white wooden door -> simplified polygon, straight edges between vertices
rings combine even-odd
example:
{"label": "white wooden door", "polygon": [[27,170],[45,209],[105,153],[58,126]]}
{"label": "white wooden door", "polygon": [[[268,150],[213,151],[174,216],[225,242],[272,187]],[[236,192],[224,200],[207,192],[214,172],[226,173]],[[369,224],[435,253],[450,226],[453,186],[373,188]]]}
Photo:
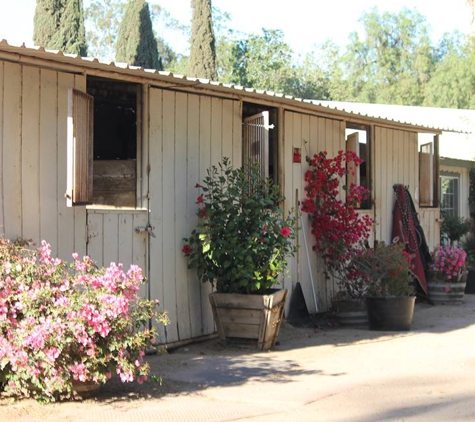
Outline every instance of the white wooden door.
{"label": "white wooden door", "polygon": [[[146,211],[142,210],[121,210],[91,209],[87,211],[87,253],[99,266],[108,266],[111,262],[123,264],[124,270],[127,270],[131,264],[139,265],[142,269],[145,277],[148,279],[148,261],[147,257],[148,251],[149,237],[153,232],[150,227],[147,231],[148,225],[148,215]],[[142,297],[149,297],[149,290],[147,285],[142,285],[141,292]]]}

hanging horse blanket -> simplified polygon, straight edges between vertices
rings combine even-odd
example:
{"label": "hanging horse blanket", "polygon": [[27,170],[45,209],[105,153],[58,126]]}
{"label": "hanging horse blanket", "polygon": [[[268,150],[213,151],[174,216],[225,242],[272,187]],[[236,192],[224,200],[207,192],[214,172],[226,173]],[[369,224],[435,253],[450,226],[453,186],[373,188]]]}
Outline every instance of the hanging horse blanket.
{"label": "hanging horse blanket", "polygon": [[425,273],[431,261],[431,257],[424,233],[419,221],[415,207],[408,189],[400,184],[393,186],[396,197],[393,214],[392,239],[398,239],[406,244],[407,251],[412,257],[413,272],[423,292],[427,295],[427,283]]}

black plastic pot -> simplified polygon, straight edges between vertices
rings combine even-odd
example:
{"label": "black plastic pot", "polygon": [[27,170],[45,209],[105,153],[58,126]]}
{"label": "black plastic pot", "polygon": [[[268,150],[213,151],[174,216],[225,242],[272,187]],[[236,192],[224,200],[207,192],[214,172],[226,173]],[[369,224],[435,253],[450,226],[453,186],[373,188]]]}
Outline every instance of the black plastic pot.
{"label": "black plastic pot", "polygon": [[391,297],[368,297],[366,301],[368,317],[368,323],[370,330],[393,331],[409,331],[411,328],[413,318],[415,301],[415,297],[399,297],[393,296]]}
{"label": "black plastic pot", "polygon": [[466,283],[465,290],[465,294],[475,294],[475,268],[470,268],[468,271],[467,281]]}

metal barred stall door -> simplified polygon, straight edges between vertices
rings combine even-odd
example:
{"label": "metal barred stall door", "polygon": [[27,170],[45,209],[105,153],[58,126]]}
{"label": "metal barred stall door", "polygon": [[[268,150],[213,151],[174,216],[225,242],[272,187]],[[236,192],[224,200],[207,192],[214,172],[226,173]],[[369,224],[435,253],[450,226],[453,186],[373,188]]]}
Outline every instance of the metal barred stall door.
{"label": "metal barred stall door", "polygon": [[269,129],[274,127],[269,125],[269,113],[267,110],[244,119],[243,165],[259,163],[261,174],[264,178],[269,178]]}

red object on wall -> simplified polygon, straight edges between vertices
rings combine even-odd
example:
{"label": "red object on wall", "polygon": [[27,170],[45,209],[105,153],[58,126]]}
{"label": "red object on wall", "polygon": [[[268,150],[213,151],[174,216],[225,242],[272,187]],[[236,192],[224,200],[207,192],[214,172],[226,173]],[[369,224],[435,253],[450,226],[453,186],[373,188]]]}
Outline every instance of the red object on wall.
{"label": "red object on wall", "polygon": [[293,163],[301,163],[301,148],[294,148],[293,151]]}

